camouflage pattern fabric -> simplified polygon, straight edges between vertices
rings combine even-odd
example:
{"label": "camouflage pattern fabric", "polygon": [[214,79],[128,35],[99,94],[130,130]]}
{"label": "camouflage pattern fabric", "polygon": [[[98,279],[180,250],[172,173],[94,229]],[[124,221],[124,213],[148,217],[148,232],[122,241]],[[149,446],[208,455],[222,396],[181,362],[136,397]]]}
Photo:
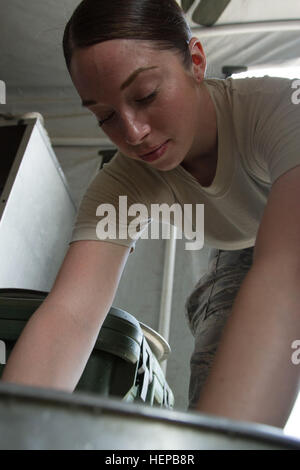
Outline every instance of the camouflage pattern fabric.
{"label": "camouflage pattern fabric", "polygon": [[212,249],[210,254],[208,272],[200,279],[187,299],[185,305],[185,312],[189,327],[195,339],[194,350],[191,357],[190,364],[189,405],[188,408],[192,410],[195,408],[200,396],[201,390],[209,374],[216,351],[221,338],[222,331],[231,312],[234,301],[243,280],[252,264],[254,246],[246,249],[231,251],[216,249]]}

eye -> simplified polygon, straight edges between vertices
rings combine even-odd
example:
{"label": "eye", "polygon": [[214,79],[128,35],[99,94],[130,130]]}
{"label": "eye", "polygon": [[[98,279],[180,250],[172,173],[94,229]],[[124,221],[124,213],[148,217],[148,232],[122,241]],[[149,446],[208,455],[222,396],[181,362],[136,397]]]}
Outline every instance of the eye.
{"label": "eye", "polygon": [[98,123],[100,127],[107,121],[111,119],[114,115],[114,113],[113,111],[110,115],[102,120],[98,120]]}
{"label": "eye", "polygon": [[137,99],[136,102],[141,103],[146,103],[151,101],[155,98],[157,94],[157,90],[155,90],[155,91],[145,97],[141,99]]}
{"label": "eye", "polygon": [[[143,98],[135,100],[138,103],[145,104],[149,103],[154,100],[158,93],[158,90],[155,90],[155,91]],[[98,125],[101,127],[108,121],[112,119],[115,114],[115,112],[112,112],[110,115],[102,120],[98,120]]]}

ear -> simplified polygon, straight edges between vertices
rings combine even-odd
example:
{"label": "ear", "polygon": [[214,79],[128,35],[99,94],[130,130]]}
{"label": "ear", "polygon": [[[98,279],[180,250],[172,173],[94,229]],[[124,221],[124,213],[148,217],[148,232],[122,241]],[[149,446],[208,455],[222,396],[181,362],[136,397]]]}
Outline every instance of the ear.
{"label": "ear", "polygon": [[202,82],[205,76],[206,68],[206,57],[201,43],[199,39],[195,37],[192,37],[189,43],[189,47],[191,56],[192,58],[192,67],[193,73],[195,77],[198,82]]}

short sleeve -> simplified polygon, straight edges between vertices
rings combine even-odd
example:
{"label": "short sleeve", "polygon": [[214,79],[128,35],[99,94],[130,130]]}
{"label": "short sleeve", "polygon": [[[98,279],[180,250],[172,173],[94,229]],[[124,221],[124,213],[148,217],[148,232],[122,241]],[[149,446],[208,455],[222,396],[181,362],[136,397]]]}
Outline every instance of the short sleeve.
{"label": "short sleeve", "polygon": [[294,167],[300,165],[300,104],[296,98],[297,91],[295,87],[299,81],[279,78],[264,77],[264,92],[257,95],[258,104],[257,109],[258,114],[254,136],[254,140],[257,153],[262,160],[262,166],[266,168],[272,185],[278,177]]}
{"label": "short sleeve", "polygon": [[[80,240],[101,240],[130,247],[130,253],[134,252],[137,239],[138,239],[151,220],[148,216],[147,205],[147,199],[141,190],[139,184],[140,180],[139,175],[134,171],[140,169],[134,165],[130,164],[126,166],[127,159],[123,161],[121,156],[118,152],[110,162],[104,165],[94,177],[88,187],[82,199],[77,213],[77,217],[74,225],[70,243]],[[142,204],[145,211],[134,215],[128,215],[128,208],[134,204]],[[133,222],[139,215],[139,223],[130,231],[130,224],[135,223]]]}

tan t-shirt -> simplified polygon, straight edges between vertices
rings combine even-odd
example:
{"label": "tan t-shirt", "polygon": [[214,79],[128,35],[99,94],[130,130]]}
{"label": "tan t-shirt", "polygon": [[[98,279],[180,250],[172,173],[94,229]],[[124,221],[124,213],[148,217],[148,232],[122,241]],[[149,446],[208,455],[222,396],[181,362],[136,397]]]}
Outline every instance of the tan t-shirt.
{"label": "tan t-shirt", "polygon": [[[204,79],[216,109],[218,133],[218,161],[215,177],[210,187],[202,187],[196,179],[180,165],[169,171],[162,171],[155,169],[148,163],[131,159],[118,151],[109,163],[105,164],[90,184],[81,202],[70,243],[77,240],[99,240],[96,230],[97,224],[101,218],[96,212],[98,206],[105,203],[112,204],[116,209],[116,221],[118,225],[119,196],[127,196],[127,205],[138,203],[145,204],[151,215],[151,204],[173,204],[178,202],[183,209],[184,204],[204,204],[204,241],[207,246],[228,250],[234,250],[254,246],[257,232],[271,187],[278,177],[290,169],[300,164],[300,105],[291,99],[296,90],[292,86],[293,80],[267,77],[260,78],[234,79]],[[135,247],[136,240],[129,236],[125,239],[109,239],[108,242],[131,246],[131,253]],[[141,227],[141,233],[150,221],[149,217]],[[127,223],[135,217],[128,217]],[[128,226],[124,223],[123,229]]]}

